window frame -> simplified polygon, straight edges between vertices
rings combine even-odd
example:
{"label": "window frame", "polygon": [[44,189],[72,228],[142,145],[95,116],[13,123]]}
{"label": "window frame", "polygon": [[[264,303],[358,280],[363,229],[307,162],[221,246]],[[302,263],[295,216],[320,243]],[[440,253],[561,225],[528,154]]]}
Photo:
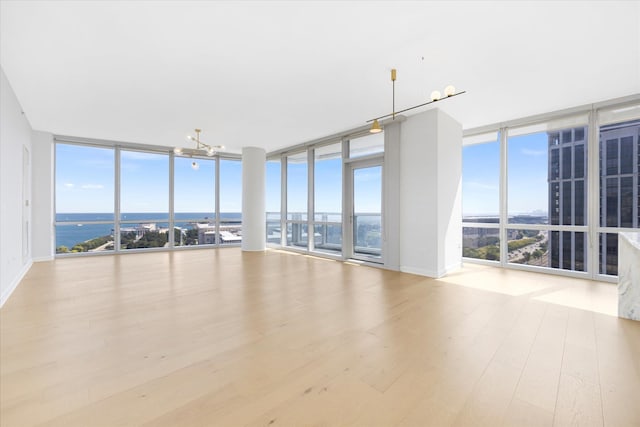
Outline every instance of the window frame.
{"label": "window frame", "polygon": [[[92,223],[113,224],[114,250],[99,252],[61,253],[56,253],[54,257],[96,256],[123,253],[146,252],[174,250],[191,250],[206,247],[211,248],[240,246],[242,242],[221,244],[218,238],[215,244],[206,244],[175,246],[174,232],[176,222],[185,222],[175,218],[175,157],[184,157],[215,161],[215,225],[216,235],[219,235],[220,225],[220,160],[228,160],[241,161],[241,156],[230,153],[217,153],[211,157],[188,151],[177,156],[171,147],[118,142],[54,135],[54,145],[60,144],[93,147],[114,150],[114,198],[113,221],[83,221],[83,223]],[[123,225],[137,223],[138,220],[122,220],[121,215],[121,179],[122,151],[132,151],[153,154],[168,155],[168,178],[169,182],[168,207],[168,219],[154,221],[168,223],[167,247],[122,249],[120,232]],[[56,196],[56,190],[54,184],[54,218],[53,227],[68,226],[68,222],[56,220],[57,208],[55,204]],[[54,178],[58,166],[55,147],[53,148]],[[56,235],[54,230],[54,241]]]}
{"label": "window frame", "polygon": [[[467,130],[463,132],[463,148],[480,135],[490,132],[499,132],[500,138],[501,165],[500,178],[500,224],[493,224],[462,222],[462,227],[493,228],[500,228],[500,261],[492,261],[463,257],[463,262],[498,265],[505,268],[519,269],[612,282],[617,282],[617,276],[599,274],[599,238],[601,233],[622,232],[638,232],[639,228],[603,227],[600,222],[600,168],[599,147],[600,116],[606,115],[608,124],[640,119],[640,97],[634,95],[628,97],[574,108]],[[587,199],[584,203],[584,225],[538,225],[508,224],[508,208],[507,203],[508,175],[507,141],[509,129],[528,126],[540,129],[548,122],[553,123],[553,128],[562,130],[564,125],[568,128],[575,127],[580,117],[587,117],[585,126],[584,143],[586,171],[583,172]],[[528,229],[545,229],[549,231],[558,231],[583,232],[586,253],[582,261],[585,266],[585,272],[507,263],[507,229],[523,230]],[[610,111],[617,109],[624,111],[621,118],[613,119]],[[633,206],[634,211],[640,216],[640,207]],[[572,212],[572,224],[575,224],[575,212]],[[575,158],[572,158],[572,169],[575,168]],[[638,157],[640,160],[640,148],[636,148]],[[633,186],[634,191],[640,192],[640,188]],[[571,179],[573,187],[576,178]],[[551,224],[551,212],[549,212],[549,221]],[[640,194],[632,193],[640,199]],[[562,150],[561,143],[558,150]],[[562,183],[562,176],[558,181]]]}

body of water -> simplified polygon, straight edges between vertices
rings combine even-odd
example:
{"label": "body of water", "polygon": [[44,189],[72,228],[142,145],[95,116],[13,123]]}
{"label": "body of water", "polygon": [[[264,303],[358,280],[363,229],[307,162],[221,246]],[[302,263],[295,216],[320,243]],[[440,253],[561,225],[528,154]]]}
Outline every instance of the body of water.
{"label": "body of water", "polygon": [[[99,237],[113,235],[114,223],[100,224],[91,223],[97,221],[114,221],[114,215],[105,213],[58,213],[56,217],[56,247],[65,246],[70,248],[79,243]],[[120,218],[128,223],[122,223],[120,227],[134,227],[139,223],[154,223],[161,228],[168,228],[168,213],[123,213]],[[215,221],[215,213],[196,213],[192,212],[186,213],[182,212],[173,214],[176,227],[190,228],[189,220],[208,221]],[[220,220],[237,222],[241,221],[241,213],[220,213]]]}

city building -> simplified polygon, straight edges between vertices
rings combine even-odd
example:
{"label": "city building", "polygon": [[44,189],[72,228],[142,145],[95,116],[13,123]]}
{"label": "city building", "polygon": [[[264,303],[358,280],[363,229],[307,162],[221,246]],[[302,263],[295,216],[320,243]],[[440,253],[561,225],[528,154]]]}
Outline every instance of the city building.
{"label": "city building", "polygon": [[[638,209],[638,175],[640,164],[638,157],[640,122],[631,121],[626,123],[601,126],[599,134],[600,145],[599,160],[600,203],[599,222],[601,227],[626,228],[639,228]],[[549,132],[549,208],[551,225],[585,226],[585,214],[587,210],[587,189],[586,176],[587,166],[586,143],[587,127],[580,127],[557,132]],[[556,232],[549,235],[550,267],[583,271],[587,248],[584,232]],[[614,233],[601,233],[598,245],[600,274],[617,275],[617,254],[618,236]]]}
{"label": "city building", "polygon": [[[587,188],[586,184],[587,158],[586,142],[587,132],[587,126],[548,133],[549,153],[549,191],[549,219],[551,225],[558,225],[581,226],[585,225],[585,215],[587,211]],[[586,257],[585,233],[569,231],[551,231],[548,237],[550,254],[549,259],[550,267],[570,270],[583,271]]]}
{"label": "city building", "polygon": [[198,233],[198,245],[210,245],[218,243],[225,244],[239,243],[242,239],[240,226],[220,226],[219,233],[219,239],[216,238],[216,223],[196,223],[195,226]]}
{"label": "city building", "polygon": [[[600,141],[604,143],[600,147],[600,206],[599,219],[601,227],[625,228],[640,229],[640,182],[639,178],[640,168],[640,121],[631,121],[623,124],[605,125],[600,128]],[[600,256],[600,272],[608,274],[617,274],[618,236],[613,233],[601,233],[599,238]]]}

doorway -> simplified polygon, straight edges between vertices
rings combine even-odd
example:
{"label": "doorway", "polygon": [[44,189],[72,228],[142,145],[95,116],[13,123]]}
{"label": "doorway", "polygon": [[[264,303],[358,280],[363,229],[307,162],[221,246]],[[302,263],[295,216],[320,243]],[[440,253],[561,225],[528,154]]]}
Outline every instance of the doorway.
{"label": "doorway", "polygon": [[348,225],[345,229],[349,236],[346,257],[359,260],[377,263],[383,263],[383,254],[382,250],[383,234],[382,196],[383,168],[382,159],[374,159],[351,162],[347,166],[348,187],[347,204]]}

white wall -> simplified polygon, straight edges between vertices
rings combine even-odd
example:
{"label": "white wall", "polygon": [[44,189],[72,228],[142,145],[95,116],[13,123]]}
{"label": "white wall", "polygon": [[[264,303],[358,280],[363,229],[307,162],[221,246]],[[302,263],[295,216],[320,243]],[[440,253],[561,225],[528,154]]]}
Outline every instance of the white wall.
{"label": "white wall", "polygon": [[54,259],[55,249],[54,225],[54,142],[52,134],[44,132],[34,131],[32,135],[32,163],[33,167],[32,186],[32,230],[32,253],[33,261],[45,261]]}
{"label": "white wall", "polygon": [[[26,179],[26,189],[23,171],[24,149],[33,154],[31,143],[32,130],[5,75],[4,71],[0,68],[0,306],[4,303],[31,266],[31,250],[29,242],[31,233],[29,226],[31,224],[30,205],[23,210],[23,191],[30,204],[30,181]],[[31,176],[30,166],[27,167],[26,176]]]}
{"label": "white wall", "polygon": [[438,224],[439,242],[442,242],[441,248],[439,268],[444,269],[439,276],[461,267],[462,243],[462,206],[461,202],[462,192],[462,140],[463,134],[461,124],[440,110],[438,110],[438,165],[445,165],[445,167],[438,167]]}
{"label": "white wall", "polygon": [[434,109],[409,117],[402,125],[400,151],[400,270],[432,277],[440,277],[461,265],[461,165],[462,129],[460,124],[438,109]]}

